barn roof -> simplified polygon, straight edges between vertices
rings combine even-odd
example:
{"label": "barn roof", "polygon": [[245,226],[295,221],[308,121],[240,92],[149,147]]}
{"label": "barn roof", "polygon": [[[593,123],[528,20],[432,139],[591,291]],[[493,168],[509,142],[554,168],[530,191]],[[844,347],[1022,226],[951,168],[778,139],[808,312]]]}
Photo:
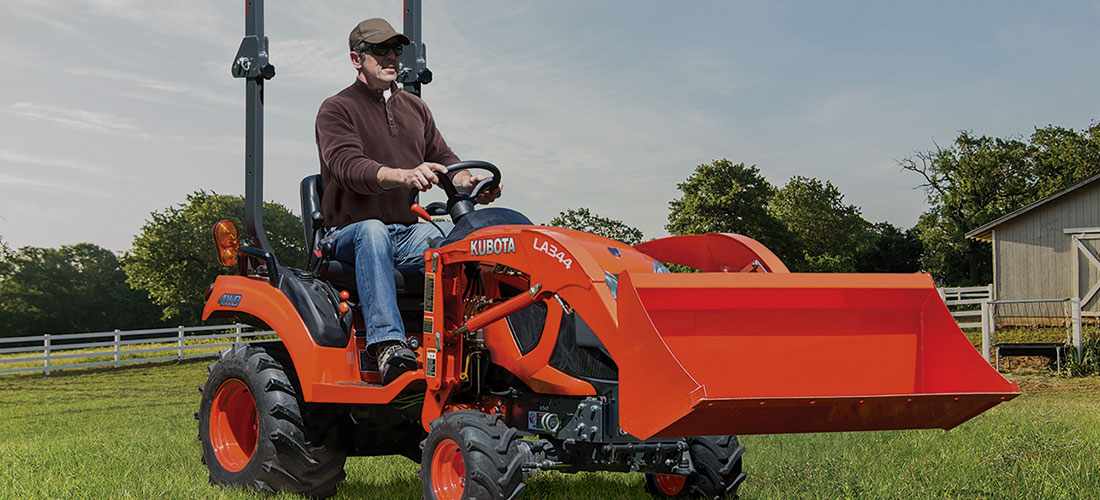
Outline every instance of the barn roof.
{"label": "barn roof", "polygon": [[1056,193],[1041,199],[1023,207],[1015,211],[990,222],[965,234],[966,237],[988,242],[992,242],[992,232],[996,227],[1044,205],[1061,197],[1100,180],[1100,174],[1097,174]]}

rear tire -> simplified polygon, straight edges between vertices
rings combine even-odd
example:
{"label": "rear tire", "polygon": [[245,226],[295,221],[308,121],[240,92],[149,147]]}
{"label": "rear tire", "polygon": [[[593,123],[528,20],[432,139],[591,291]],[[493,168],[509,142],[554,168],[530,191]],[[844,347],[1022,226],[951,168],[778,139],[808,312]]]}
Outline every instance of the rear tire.
{"label": "rear tire", "polygon": [[220,360],[210,366],[208,382],[200,389],[202,396],[198,417],[203,462],[209,470],[211,484],[237,486],[272,493],[285,491],[315,498],[325,498],[336,494],[336,485],[345,478],[344,467],[346,454],[313,430],[321,430],[320,413],[307,411],[293,380],[293,373],[264,348],[245,344],[224,351]]}
{"label": "rear tire", "polygon": [[523,482],[523,464],[532,458],[527,447],[517,445],[521,439],[515,429],[507,426],[501,415],[490,415],[477,411],[463,411],[448,413],[432,422],[428,438],[423,442],[420,475],[425,500],[513,500],[519,497],[525,486]]}
{"label": "rear tire", "polygon": [[656,498],[667,499],[676,499],[699,498],[711,500],[717,500],[725,498],[736,498],[737,489],[747,476],[742,470],[742,458],[745,448],[740,446],[736,436],[702,436],[688,439],[690,456],[696,471],[688,476],[646,474],[645,490]]}

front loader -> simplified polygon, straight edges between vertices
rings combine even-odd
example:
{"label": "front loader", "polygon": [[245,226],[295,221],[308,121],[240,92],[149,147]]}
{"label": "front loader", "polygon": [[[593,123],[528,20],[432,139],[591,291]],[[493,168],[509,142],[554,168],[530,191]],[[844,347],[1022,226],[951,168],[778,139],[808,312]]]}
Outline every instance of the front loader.
{"label": "front loader", "polygon": [[[246,36],[234,65],[234,75],[246,79],[249,90],[246,192],[248,244],[241,245],[230,223],[216,225],[215,240],[222,263],[238,266],[238,275],[219,276],[208,292],[203,318],[233,318],[275,330],[279,340],[234,346],[212,365],[197,415],[204,459],[213,483],[322,498],[335,494],[347,456],[400,454],[417,461],[425,499],[516,499],[526,479],[542,470],[645,472],[647,491],[659,498],[720,498],[733,495],[745,477],[737,434],[755,434],[936,428],[949,429],[1018,394],[1018,387],[995,372],[962,335],[927,274],[791,274],[773,253],[749,237],[729,234],[674,236],[631,246],[585,232],[535,225],[519,212],[505,208],[475,208],[473,198],[500,182],[501,171],[487,162],[464,162],[447,167],[452,172],[478,168],[492,175],[470,195],[458,192],[445,175],[439,179],[448,201],[421,207],[411,192],[409,209],[426,219],[443,216],[455,221],[455,230],[434,240],[422,266],[398,267],[394,273],[409,346],[417,353],[418,368],[383,386],[374,359],[366,353],[352,263],[337,261],[324,242],[325,220],[319,209],[325,188],[316,174],[302,180],[303,232],[311,260],[306,271],[281,266],[264,237],[259,207],[262,196],[262,86],[275,72],[268,62],[262,0],[247,1]],[[417,37],[403,82],[417,87],[424,82],[423,45]],[[406,1],[406,33],[419,33],[419,0]],[[669,273],[668,263],[693,267],[697,273]]]}

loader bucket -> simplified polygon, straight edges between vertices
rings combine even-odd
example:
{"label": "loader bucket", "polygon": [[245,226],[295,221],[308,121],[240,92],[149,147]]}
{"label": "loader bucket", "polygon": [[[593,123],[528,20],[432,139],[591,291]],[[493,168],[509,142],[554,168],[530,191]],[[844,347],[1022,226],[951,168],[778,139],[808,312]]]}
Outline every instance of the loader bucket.
{"label": "loader bucket", "polygon": [[618,284],[618,316],[622,338],[607,343],[620,369],[620,426],[638,438],[716,435],[934,428],[950,429],[1019,393],[1018,386],[1005,380],[980,355],[957,326],[927,274],[671,273],[622,275]]}

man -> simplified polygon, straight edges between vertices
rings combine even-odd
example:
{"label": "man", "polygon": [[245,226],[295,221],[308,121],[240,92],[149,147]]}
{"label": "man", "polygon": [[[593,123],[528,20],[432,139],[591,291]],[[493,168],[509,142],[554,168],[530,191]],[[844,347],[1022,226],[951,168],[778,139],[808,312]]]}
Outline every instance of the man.
{"label": "man", "polygon": [[[332,242],[336,259],[355,263],[355,277],[362,311],[368,352],[376,356],[384,385],[417,366],[415,355],[405,344],[405,332],[397,304],[393,272],[395,264],[421,264],[430,237],[441,236],[430,224],[419,224],[408,204],[410,189],[426,190],[439,181],[437,175],[447,174],[444,165],[459,162],[437,129],[427,105],[417,97],[401,89],[397,82],[398,56],[410,40],[381,18],[362,20],[349,34],[350,59],[358,74],[355,83],[323,102],[315,122],[323,189],[322,211],[327,225],[333,227],[325,238]],[[484,178],[462,170],[452,178],[457,189],[467,193]],[[479,197],[478,202],[487,203],[500,196],[500,188]],[[446,222],[444,231],[452,227]]]}

